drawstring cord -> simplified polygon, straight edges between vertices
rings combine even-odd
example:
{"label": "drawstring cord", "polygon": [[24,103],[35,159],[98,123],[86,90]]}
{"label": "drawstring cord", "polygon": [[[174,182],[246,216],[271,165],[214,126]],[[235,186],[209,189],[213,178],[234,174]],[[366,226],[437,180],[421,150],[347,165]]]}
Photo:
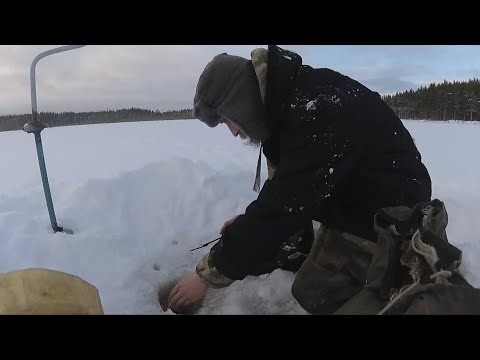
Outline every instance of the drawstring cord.
{"label": "drawstring cord", "polygon": [[260,147],[259,155],[257,165],[256,175],[254,185],[252,190],[258,193],[260,192],[261,176],[261,159],[263,144]]}

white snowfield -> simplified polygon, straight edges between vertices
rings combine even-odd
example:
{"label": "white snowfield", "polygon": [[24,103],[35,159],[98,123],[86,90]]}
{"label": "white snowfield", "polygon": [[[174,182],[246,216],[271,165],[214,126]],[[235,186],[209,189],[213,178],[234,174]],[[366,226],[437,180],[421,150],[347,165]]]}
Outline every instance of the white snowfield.
{"label": "white snowfield", "polygon": [[[246,206],[256,198],[253,188],[258,151],[231,136],[226,127],[210,128],[196,120],[151,122],[96,125],[46,129],[42,133],[45,157],[58,225],[73,229],[73,235],[52,232],[41,181],[33,135],[21,131],[0,133],[0,272],[36,267],[58,270],[79,276],[98,287],[105,314],[174,314],[162,311],[157,298],[157,289],[193,270],[197,262],[211,246],[200,249],[191,254],[189,250],[218,237],[218,231],[226,220],[244,211]],[[449,216],[448,234],[450,242],[463,250],[462,272],[472,285],[480,287],[480,265],[477,260],[480,256],[480,171],[477,157],[480,152],[480,124],[474,124],[404,121],[414,138],[432,177],[434,195],[445,202]],[[294,274],[277,269],[272,274],[247,278],[224,289],[210,290],[198,314],[307,314],[293,299],[290,290]],[[262,183],[267,176],[265,160],[262,161]]]}

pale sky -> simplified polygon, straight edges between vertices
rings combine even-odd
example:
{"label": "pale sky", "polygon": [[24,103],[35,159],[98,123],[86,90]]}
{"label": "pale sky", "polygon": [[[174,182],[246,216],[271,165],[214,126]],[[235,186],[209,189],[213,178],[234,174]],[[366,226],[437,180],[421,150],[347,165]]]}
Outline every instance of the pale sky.
{"label": "pale sky", "polygon": [[[249,58],[252,49],[268,45],[88,45],[81,48],[48,56],[37,64],[36,71],[38,111],[93,111],[134,107],[161,111],[191,108],[197,80],[204,67],[216,54],[224,52]],[[382,94],[399,92],[436,82],[463,80],[480,76],[480,45],[278,45],[296,52],[302,56],[304,64],[333,69],[359,81],[371,89]],[[35,56],[44,51],[55,48],[60,45],[0,45],[0,115],[31,113],[30,80],[30,66]]]}

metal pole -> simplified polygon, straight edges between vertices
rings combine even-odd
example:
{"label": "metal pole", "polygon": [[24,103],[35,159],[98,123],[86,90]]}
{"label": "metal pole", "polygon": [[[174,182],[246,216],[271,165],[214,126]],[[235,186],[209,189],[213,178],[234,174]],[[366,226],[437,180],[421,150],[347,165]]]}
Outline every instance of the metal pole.
{"label": "metal pole", "polygon": [[48,210],[51,224],[54,233],[59,232],[65,232],[69,234],[73,234],[72,230],[61,227],[58,227],[53,204],[48,179],[45,162],[41,137],[41,132],[46,126],[40,122],[38,118],[37,106],[35,69],[38,61],[45,57],[53,54],[78,48],[84,47],[86,45],[69,45],[56,48],[43,52],[36,56],[32,62],[30,70],[31,93],[32,113],[32,121],[24,125],[23,129],[25,132],[34,134],[38,160]]}

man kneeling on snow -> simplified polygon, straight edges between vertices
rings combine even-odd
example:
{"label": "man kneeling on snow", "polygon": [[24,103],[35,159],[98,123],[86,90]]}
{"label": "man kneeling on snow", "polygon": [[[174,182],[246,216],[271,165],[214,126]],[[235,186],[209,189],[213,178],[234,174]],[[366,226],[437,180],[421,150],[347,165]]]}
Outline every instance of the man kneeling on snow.
{"label": "man kneeling on snow", "polygon": [[[379,95],[351,78],[326,68],[316,69],[303,64],[299,54],[270,45],[267,49],[254,49],[251,54],[251,60],[226,54],[217,55],[205,68],[199,79],[194,100],[193,115],[211,127],[226,124],[234,136],[247,137],[261,145],[254,189],[258,191],[262,149],[267,160],[269,176],[255,201],[248,206],[245,213],[226,222],[221,231],[223,237],[198,264],[195,272],[189,273],[174,287],[169,296],[169,307],[177,312],[201,300],[209,287],[220,288],[251,275],[267,274],[278,268],[298,272],[292,287],[292,293],[302,307],[312,314],[332,314],[363,291],[372,259],[376,250],[377,234],[374,227],[374,216],[379,209],[402,206],[411,209],[420,203],[425,204],[431,200],[431,180],[411,136],[398,117]],[[320,221],[321,227],[314,241],[312,220]]]}

